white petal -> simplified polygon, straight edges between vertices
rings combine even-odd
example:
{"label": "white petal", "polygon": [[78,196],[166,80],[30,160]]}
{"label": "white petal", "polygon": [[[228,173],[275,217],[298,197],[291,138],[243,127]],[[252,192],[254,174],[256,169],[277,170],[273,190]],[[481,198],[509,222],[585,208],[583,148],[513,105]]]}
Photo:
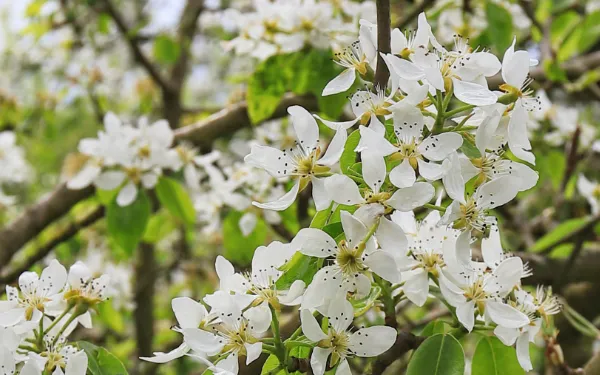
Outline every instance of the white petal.
{"label": "white petal", "polygon": [[504,57],[502,65],[502,75],[506,83],[512,86],[520,89],[524,82],[529,72],[530,59],[527,51],[516,51],[508,58]]}
{"label": "white petal", "polygon": [[258,221],[257,215],[252,212],[246,212],[240,219],[238,223],[238,225],[244,237],[248,237],[254,230]]}
{"label": "white petal", "polygon": [[417,182],[411,187],[401,189],[397,190],[387,202],[392,207],[400,211],[410,211],[427,203],[432,199],[435,193],[435,189],[431,184],[424,182]]}
{"label": "white petal", "polygon": [[88,357],[84,351],[80,351],[75,354],[69,357],[65,370],[65,375],[85,375],[87,371],[88,365]]}
{"label": "white petal", "polygon": [[140,357],[140,359],[146,361],[159,364],[163,364],[184,356],[190,349],[184,342],[180,346],[166,353],[161,352],[157,352],[153,353],[153,357]]}
{"label": "white petal", "polygon": [[503,326],[497,326],[494,330],[494,335],[499,338],[501,342],[505,345],[510,346],[514,345],[515,342],[519,336],[520,333],[519,329],[502,327]]}
{"label": "white petal", "polygon": [[359,119],[355,119],[346,121],[332,121],[324,119],[318,115],[314,114],[312,115],[328,127],[333,130],[346,130],[355,125]]}
{"label": "white petal", "polygon": [[103,190],[112,190],[118,187],[124,180],[126,176],[124,172],[120,171],[107,171],[100,174],[93,183],[100,189]]}
{"label": "white petal", "polygon": [[303,309],[300,313],[301,319],[302,331],[306,337],[310,340],[314,342],[319,342],[319,341],[327,338],[327,335],[324,333],[319,324],[311,312],[307,309]]}
{"label": "white petal", "polygon": [[290,106],[287,110],[291,117],[290,118],[300,146],[301,148],[310,152],[316,148],[319,137],[319,129],[315,119],[306,109],[300,106]]}
{"label": "white petal", "polygon": [[158,175],[154,173],[145,173],[142,177],[141,181],[144,188],[149,189],[153,188],[157,183],[158,181]]}
{"label": "white petal", "polygon": [[397,187],[402,188],[406,188],[411,186],[415,184],[416,179],[416,175],[414,170],[410,163],[408,157],[399,165],[395,167],[390,171],[389,176],[390,182]]}
{"label": "white petal", "polygon": [[398,76],[404,79],[412,81],[417,81],[425,78],[425,74],[424,70],[414,63],[396,56],[390,55],[386,55],[387,60],[394,70]]}
{"label": "white petal", "polygon": [[325,188],[328,192],[328,193],[335,202],[339,204],[350,205],[354,205],[364,203],[365,201],[361,194],[357,185],[351,178],[345,175],[335,174],[325,180]]}
{"label": "white petal", "polygon": [[120,191],[117,197],[117,204],[122,207],[127,206],[135,201],[138,191],[137,186],[131,181],[125,185]]}
{"label": "white petal", "polygon": [[352,323],[354,318],[354,311],[351,303],[345,299],[344,295],[342,299],[338,297],[336,300],[333,300],[328,310],[328,314],[329,322],[334,330],[337,332],[342,332],[346,330]]}
{"label": "white petal", "polygon": [[486,149],[491,148],[492,141],[497,128],[501,119],[501,115],[498,111],[494,111],[490,116],[486,116],[482,122],[477,129],[476,133],[475,142],[478,149],[482,155],[485,155]]}
{"label": "white petal", "polygon": [[305,228],[300,230],[292,242],[294,248],[299,249],[299,251],[306,255],[324,258],[337,254],[337,244],[334,239],[322,230],[314,228]]}
{"label": "white petal", "polygon": [[333,138],[329,144],[325,153],[318,161],[318,164],[330,166],[338,162],[344,150],[344,147],[347,140],[347,133],[345,129],[338,129]]}
{"label": "white petal", "polygon": [[290,287],[288,292],[284,295],[279,297],[279,302],[284,305],[289,306],[295,306],[301,303],[302,296],[305,290],[306,286],[305,282],[301,280],[295,280]]}
{"label": "white petal", "polygon": [[508,144],[511,151],[517,157],[532,164],[535,164],[535,156],[529,150],[531,150],[531,145],[529,141],[526,125],[527,124],[528,116],[523,105],[518,102],[515,106],[508,125]]}
{"label": "white petal", "polygon": [[471,251],[470,244],[471,238],[470,231],[463,231],[459,236],[456,241],[455,247],[456,255],[456,259],[460,265],[466,269],[470,269],[472,259],[471,255]]}
{"label": "white petal", "polygon": [[51,296],[57,293],[62,290],[66,282],[68,277],[66,268],[62,265],[56,260],[51,261],[50,265],[44,269],[41,275],[40,280],[40,285],[43,289],[46,296]]}
{"label": "white petal", "polygon": [[518,257],[510,257],[501,262],[493,272],[496,283],[495,290],[501,293],[502,296],[511,291],[520,281],[524,273],[523,261]]}
{"label": "white petal", "polygon": [[219,337],[209,332],[200,329],[192,328],[184,329],[183,331],[185,343],[193,350],[205,353],[209,355],[214,355],[218,353],[222,350],[224,344],[220,343]]}
{"label": "white petal", "polygon": [[529,341],[527,335],[521,335],[517,340],[516,345],[517,359],[522,368],[526,371],[531,371],[533,368],[530,357],[529,350]]}
{"label": "white petal", "polygon": [[388,108],[392,111],[394,128],[398,139],[404,139],[409,140],[412,138],[416,139],[420,137],[424,126],[424,119],[423,115],[419,109],[410,103],[405,103],[405,99]]}
{"label": "white petal", "polygon": [[341,219],[342,226],[347,240],[351,246],[355,246],[366,237],[368,230],[364,224],[354,216],[347,211],[341,211],[340,215]]}
{"label": "white petal", "polygon": [[245,163],[251,166],[263,169],[269,173],[272,177],[280,177],[287,176],[292,171],[291,160],[286,154],[280,150],[267,146],[263,146],[253,143],[250,154],[246,155],[244,158]]}
{"label": "white petal", "polygon": [[223,256],[219,255],[217,258],[215,262],[215,266],[216,272],[220,280],[223,280],[227,278],[232,276],[235,272],[233,265],[225,258]]}
{"label": "white petal", "polygon": [[419,171],[419,175],[429,181],[435,181],[440,179],[444,176],[449,166],[448,162],[446,165],[442,164],[438,164],[431,162],[427,162],[421,159],[417,160]]}
{"label": "white petal", "polygon": [[375,223],[385,212],[385,208],[382,204],[378,203],[371,203],[362,205],[355,211],[353,215],[367,227],[372,227]]}
{"label": "white petal", "polygon": [[261,355],[262,351],[262,342],[258,342],[253,344],[247,343],[245,343],[244,346],[246,349],[246,364],[248,365],[257,359]]}
{"label": "white petal", "polygon": [[503,176],[499,178],[488,182],[479,187],[475,192],[476,196],[477,205],[482,208],[494,208],[505,204],[514,198],[518,192],[518,185],[511,183],[511,178],[508,176]]}
{"label": "white petal", "polygon": [[310,361],[312,370],[314,375],[324,375],[327,365],[327,361],[329,356],[333,349],[328,349],[317,347],[315,347],[312,352]]}
{"label": "white petal", "polygon": [[501,262],[504,256],[504,252],[502,246],[499,232],[498,227],[495,225],[490,228],[490,233],[488,237],[482,239],[481,248],[483,258],[485,262],[490,268],[495,269]]}
{"label": "white petal", "polygon": [[512,175],[514,175],[520,186],[519,190],[524,191],[528,190],[532,188],[537,184],[539,177],[538,173],[528,166],[524,164],[513,162],[509,163],[512,168]]}
{"label": "white petal", "polygon": [[77,190],[82,189],[90,185],[95,178],[101,173],[101,169],[98,165],[88,164],[72,178],[67,182],[67,188]]}
{"label": "white petal", "polygon": [[300,181],[298,180],[294,185],[291,190],[282,196],[282,197],[275,201],[266,203],[253,202],[253,205],[259,208],[272,210],[277,211],[282,211],[286,209],[291,206],[294,202],[299,191]]}
{"label": "white petal", "polygon": [[391,327],[380,325],[360,329],[350,336],[349,348],[359,357],[374,357],[382,354],[392,347],[395,342],[397,337],[397,333],[395,329]]}
{"label": "white petal", "polygon": [[396,28],[392,30],[391,35],[391,51],[392,55],[399,55],[406,47],[407,49],[407,40],[405,35],[397,28]]}
{"label": "white petal", "polygon": [[405,255],[407,250],[408,242],[406,235],[400,226],[394,222],[382,217],[381,219],[375,235],[382,249],[392,253],[396,252],[399,255]]}
{"label": "white petal", "polygon": [[441,272],[439,279],[440,285],[440,289],[444,297],[449,304],[456,307],[462,304],[466,303],[466,299],[464,295],[464,292],[451,281]]}
{"label": "white petal", "polygon": [[474,326],[474,322],[475,304],[473,300],[457,305],[456,311],[457,317],[460,322],[467,330],[467,331],[471,332]]}
{"label": "white petal", "polygon": [[355,80],[356,76],[355,69],[351,68],[345,70],[328,83],[324,89],[323,88],[322,96],[327,96],[347,91],[351,87]]}
{"label": "white petal", "polygon": [[352,375],[352,373],[347,359],[345,357],[339,364],[336,369],[336,375]]}
{"label": "white petal", "polygon": [[418,269],[407,273],[411,276],[405,277],[405,283],[402,289],[409,300],[419,307],[423,306],[427,299],[429,291],[429,279],[427,273],[422,269]]}
{"label": "white petal", "polygon": [[529,324],[530,320],[524,313],[509,305],[495,301],[488,301],[485,308],[486,312],[492,321],[497,324],[507,328],[520,328]]}
{"label": "white petal", "polygon": [[385,136],[385,127],[379,119],[375,114],[371,114],[370,121],[368,127],[368,128],[372,130],[376,133],[382,136]]}
{"label": "white petal", "polygon": [[498,97],[491,91],[488,88],[475,83],[467,82],[453,78],[454,93],[456,97],[464,103],[480,106],[491,105],[497,102]]}
{"label": "white petal", "polygon": [[388,281],[392,283],[400,283],[400,273],[396,267],[396,263],[393,257],[389,254],[384,251],[379,250],[372,253],[368,254],[366,259],[364,263],[376,274]]}
{"label": "white petal", "polygon": [[[465,182],[461,174],[461,164],[458,157],[458,154],[455,152],[450,154],[448,161],[449,165],[446,173],[442,179],[446,192],[450,198],[457,202],[466,203],[465,196]],[[450,213],[450,209],[446,209],[446,213]]]}
{"label": "white petal", "polygon": [[457,133],[449,132],[430,136],[424,140],[419,144],[418,149],[427,159],[435,161],[441,161],[447,157],[450,154],[458,149],[463,144],[463,139],[461,135]]}
{"label": "white petal", "polygon": [[382,134],[379,134],[369,128],[364,126],[360,126],[359,129],[361,137],[358,145],[355,149],[356,152],[361,152],[367,151],[372,154],[375,154],[382,157],[389,155],[397,151],[396,147],[394,146],[388,141],[385,138]]}
{"label": "white petal", "polygon": [[243,313],[244,317],[249,321],[249,327],[252,332],[259,334],[264,333],[269,327],[271,323],[272,318],[268,303],[264,302],[258,306],[250,308]]}
{"label": "white petal", "polygon": [[327,178],[318,178],[313,176],[311,177],[312,187],[312,195],[315,205],[316,211],[321,211],[327,209],[331,205],[332,197],[327,189],[325,184]]}
{"label": "white petal", "polygon": [[386,166],[384,158],[382,156],[368,152],[361,153],[363,177],[368,186],[371,188],[374,193],[378,193],[385,179],[386,175]]}
{"label": "white petal", "polygon": [[172,299],[172,308],[180,327],[184,329],[187,328],[198,328],[201,322],[207,316],[207,310],[202,304],[187,297],[180,297]]}

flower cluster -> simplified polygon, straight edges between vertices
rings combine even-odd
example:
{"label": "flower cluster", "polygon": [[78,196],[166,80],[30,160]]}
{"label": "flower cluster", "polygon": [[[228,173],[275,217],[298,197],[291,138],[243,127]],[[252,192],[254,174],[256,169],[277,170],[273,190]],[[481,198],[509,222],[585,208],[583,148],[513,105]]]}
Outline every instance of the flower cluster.
{"label": "flower cluster", "polygon": [[105,293],[110,279],[105,275],[93,279],[87,266],[80,262],[75,263],[68,272],[58,261],[54,260],[39,275],[34,272],[26,272],[21,275],[18,281],[19,288],[8,286],[6,292],[8,299],[0,302],[0,368],[3,374],[13,374],[20,368],[20,374],[34,375],[49,374],[82,375],[86,374],[88,363],[87,354],[76,346],[68,343],[68,337],[79,324],[88,329],[92,326],[90,310],[106,299]]}
{"label": "flower cluster", "polygon": [[88,157],[88,161],[78,174],[68,181],[67,186],[71,189],[82,189],[92,184],[102,190],[112,190],[120,188],[116,200],[120,206],[127,206],[136,200],[139,186],[147,189],[155,187],[164,170],[183,170],[187,183],[192,186],[197,185],[198,178],[196,162],[197,158],[195,150],[184,145],[172,147],[174,135],[167,121],[161,120],[149,125],[146,118],[140,118],[137,127],[124,123],[112,113],[108,113],[104,119],[105,130],[99,132],[97,138],[82,139],[79,144],[79,151]]}
{"label": "flower cluster", "polygon": [[0,171],[0,206],[9,206],[15,203],[15,196],[10,196],[5,194],[2,188],[7,185],[25,183],[30,177],[31,173],[31,169],[25,158],[24,151],[21,147],[16,144],[16,136],[14,132],[8,131],[4,131],[0,133],[0,163],[3,167]]}
{"label": "flower cluster", "polygon": [[355,37],[358,18],[375,18],[375,4],[371,1],[357,3],[352,1],[344,0],[340,1],[318,0],[256,0],[252,1],[253,11],[241,11],[235,8],[230,8],[220,13],[210,13],[202,17],[221,18],[223,28],[236,32],[237,36],[231,40],[224,43],[226,50],[233,50],[236,54],[250,56],[263,60],[278,53],[289,53],[298,51],[307,46],[324,49],[346,43]]}
{"label": "flower cluster", "polygon": [[[365,312],[378,304],[357,308],[361,300],[379,299],[386,312],[395,311],[396,304],[406,299],[421,307],[432,297],[446,304],[455,319],[455,328],[469,332],[480,329],[491,330],[506,346],[516,344],[518,361],[526,371],[532,368],[528,347],[542,325],[561,309],[551,291],[540,287],[533,295],[521,282],[532,273],[519,257],[504,252],[498,226],[492,210],[507,203],[536,184],[539,176],[529,165],[536,163],[526,131],[531,112],[538,110],[541,102],[530,89],[529,68],[538,63],[525,51],[516,51],[514,41],[500,60],[490,52],[469,46],[468,41],[456,36],[453,49],[446,49],[434,36],[424,14],[420,15],[416,32],[405,34],[396,29],[392,31],[392,53],[382,55],[391,75],[384,88],[371,82],[376,66],[377,25],[361,19],[360,38],[335,58],[346,69],[326,86],[323,96],[345,91],[359,79],[365,88],[349,98],[355,118],[344,122],[328,121],[296,105],[288,108],[296,142],[280,146],[253,144],[244,161],[278,179],[290,180],[291,190],[270,202],[252,202],[256,207],[277,212],[292,206],[299,193],[310,186],[318,217],[309,228],[301,229],[289,243],[274,242],[256,249],[250,273],[238,273],[230,262],[220,256],[216,262],[219,290],[203,298],[203,304],[187,298],[173,299],[173,308],[179,324],[175,329],[183,335],[183,344],[170,353],[159,353],[145,360],[162,363],[188,354],[198,358],[217,374],[237,374],[239,356],[249,364],[263,352],[275,356],[279,364],[275,372],[288,367],[294,346],[311,347],[310,365],[314,374],[320,375],[335,367],[338,374],[351,374],[350,365],[356,357],[375,357],[390,349],[398,337],[394,325],[379,325],[364,318]],[[279,330],[279,316],[283,305],[297,307],[302,324],[284,343]],[[488,86],[486,78],[500,73],[505,82],[496,91]],[[319,122],[334,133],[330,142],[323,142],[319,133]],[[348,129],[356,126],[353,145],[348,140]],[[359,318],[368,321],[365,328],[356,327]],[[471,253],[482,253],[480,260]]]}

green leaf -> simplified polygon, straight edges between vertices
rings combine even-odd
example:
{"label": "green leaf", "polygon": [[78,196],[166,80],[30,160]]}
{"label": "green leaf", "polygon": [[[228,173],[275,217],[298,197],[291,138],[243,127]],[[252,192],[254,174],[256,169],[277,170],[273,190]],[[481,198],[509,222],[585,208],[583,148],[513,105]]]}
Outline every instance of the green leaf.
{"label": "green leaf", "polygon": [[563,70],[558,61],[548,59],[543,62],[543,67],[546,74],[549,79],[554,82],[564,82],[569,81],[565,71]]}
{"label": "green leaf", "polygon": [[118,333],[123,333],[125,330],[125,323],[122,314],[114,308],[112,301],[106,301],[98,305],[98,315],[101,321],[108,327],[114,331]]}
{"label": "green leaf", "polygon": [[356,154],[355,150],[359,143],[361,138],[359,130],[356,130],[351,133],[346,142],[344,146],[344,149],[340,158],[340,169],[342,173],[347,174],[348,168],[356,163]]}
{"label": "green leaf", "polygon": [[295,280],[303,280],[307,285],[311,282],[319,267],[319,259],[315,257],[311,257],[298,252],[296,252],[289,261],[280,268],[283,273],[276,283],[276,288],[279,290],[287,290]]}
{"label": "green leaf", "polygon": [[223,222],[223,244],[225,248],[224,256],[229,260],[241,266],[245,266],[250,265],[256,248],[264,244],[266,240],[268,232],[268,228],[263,219],[258,218],[255,228],[248,236],[244,236],[239,226],[239,222],[244,213],[236,211],[232,211],[228,213]]}
{"label": "green leaf", "polygon": [[151,209],[150,202],[145,191],[139,189],[136,200],[128,206],[122,207],[117,204],[115,196],[112,202],[108,205],[106,214],[108,230],[110,238],[128,254],[131,255],[144,233],[151,213]]}
{"label": "green leaf", "polygon": [[446,333],[446,322],[443,321],[439,319],[436,319],[436,320],[429,322],[423,329],[420,335],[421,336],[432,336],[438,334],[442,334]]}
{"label": "green leaf", "polygon": [[407,370],[406,375],[464,375],[465,363],[464,353],[462,347],[456,338],[450,335],[438,334],[425,340],[414,353]]}
{"label": "green leaf", "polygon": [[513,37],[513,26],[512,17],[509,11],[504,7],[492,2],[487,2],[486,7],[486,15],[488,23],[487,33],[492,43],[494,44],[498,51],[504,51],[511,45]]}
{"label": "green leaf", "polygon": [[115,198],[119,191],[118,189],[110,190],[111,191],[107,190],[96,189],[96,196],[101,204],[105,206],[108,206]]}
{"label": "green leaf", "polygon": [[176,180],[166,176],[162,176],[159,180],[155,188],[157,196],[162,205],[168,209],[173,215],[181,219],[185,223],[189,225],[194,225],[196,216],[193,203],[188,193],[182,185]]}
{"label": "green leaf", "polygon": [[160,210],[159,212],[151,216],[148,222],[145,232],[143,236],[143,241],[149,243],[157,243],[175,230],[176,224],[171,215],[164,210]]}
{"label": "green leaf", "polygon": [[373,285],[368,295],[360,299],[349,299],[354,308],[354,316],[356,317],[364,315],[368,311],[372,308],[381,294],[382,288],[377,285]]}
{"label": "green leaf", "polygon": [[77,346],[82,350],[84,350],[88,358],[88,372],[92,375],[127,375],[128,373],[125,367],[119,359],[105,349],[84,341],[78,341]]}
{"label": "green leaf", "polygon": [[504,345],[498,338],[485,336],[478,343],[473,357],[471,375],[519,375],[526,373],[521,367],[518,362],[515,349],[511,346]]}
{"label": "green leaf", "polygon": [[472,135],[471,135],[466,132],[460,132],[460,133],[463,138],[463,143],[460,149],[468,158],[472,159],[481,157],[481,154],[479,150],[476,146],[473,139]]}
{"label": "green leaf", "polygon": [[331,205],[328,209],[323,210],[316,213],[311,222],[310,227],[311,228],[315,228],[319,229],[323,228],[326,224],[332,213],[331,209]]}
{"label": "green leaf", "polygon": [[181,52],[181,48],[179,44],[169,36],[165,35],[160,35],[155,38],[153,48],[153,52],[154,56],[158,62],[169,65],[175,63],[178,59]]}
{"label": "green leaf", "polygon": [[111,17],[106,13],[102,13],[98,15],[97,19],[97,23],[98,31],[103,34],[108,34],[110,31],[110,27]]}
{"label": "green leaf", "polygon": [[334,239],[343,233],[343,228],[341,222],[337,222],[326,225],[322,230],[328,234]]}
{"label": "green leaf", "polygon": [[248,82],[247,97],[248,113],[252,123],[256,124],[269,118],[273,115],[283,96],[288,90],[288,80],[286,76],[286,69],[284,57],[288,55],[276,55],[266,60],[258,66]]}
{"label": "green leaf", "polygon": [[559,242],[564,238],[570,235],[574,232],[578,230],[587,225],[591,219],[588,217],[583,217],[581,218],[574,218],[563,222],[557,226],[550,232],[545,235],[536,242],[530,250],[533,252],[539,252],[545,250],[545,249],[554,245]]}

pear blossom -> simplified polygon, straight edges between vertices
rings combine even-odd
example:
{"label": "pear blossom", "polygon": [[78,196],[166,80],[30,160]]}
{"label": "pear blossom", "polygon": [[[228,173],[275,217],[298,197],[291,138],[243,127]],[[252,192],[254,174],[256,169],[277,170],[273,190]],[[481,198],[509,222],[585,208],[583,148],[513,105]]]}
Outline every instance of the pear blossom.
{"label": "pear blossom", "polygon": [[[223,292],[214,294],[209,300],[213,309],[217,309],[217,320],[201,328],[188,328],[182,329],[185,343],[193,350],[211,356],[219,354],[233,362],[237,365],[237,358],[245,355],[247,364],[251,363],[259,357],[262,351],[262,343],[259,339],[260,335],[268,329],[271,315],[266,315],[259,309],[251,308],[243,312],[238,297]],[[236,375],[238,371],[237,366],[233,366],[230,371]]]}
{"label": "pear blossom", "polygon": [[391,253],[396,254],[395,258],[398,268],[402,271],[403,291],[407,298],[418,306],[423,306],[429,294],[429,274],[437,277],[446,265],[444,261],[444,253],[449,251],[448,248],[453,248],[460,232],[444,225],[438,225],[441,214],[437,211],[432,211],[421,221],[417,221],[412,211],[406,212],[395,211],[391,217],[391,222],[383,217],[375,235],[381,247]]}
{"label": "pear blossom", "polygon": [[31,322],[35,323],[39,322],[47,308],[57,302],[60,297],[60,293],[64,286],[67,280],[67,271],[58,261],[54,260],[42,271],[41,276],[34,272],[24,272],[19,278],[19,289],[9,286],[6,287],[7,301],[0,301],[0,326],[7,327],[23,323]]}
{"label": "pear blossom", "polygon": [[280,269],[293,255],[296,251],[291,244],[284,244],[278,241],[274,241],[267,246],[261,246],[257,248],[252,260],[252,271],[246,275],[235,273],[233,265],[222,256],[218,256],[215,267],[220,280],[222,291],[253,295],[253,306],[261,305],[264,310],[270,305],[277,309],[281,309],[281,304],[290,306],[299,305],[306,284],[301,280],[295,280],[288,290],[281,290],[276,287],[276,283],[283,273]]}
{"label": "pear blossom", "polygon": [[337,365],[336,374],[352,375],[347,359],[354,356],[363,357],[376,357],[388,350],[395,343],[397,334],[394,328],[386,326],[374,326],[360,329],[353,332],[350,328],[353,322],[354,316],[353,306],[345,298],[333,301],[327,313],[329,325],[324,332],[311,312],[305,309],[301,310],[302,331],[307,338],[318,345],[313,349],[310,361],[314,375],[323,375],[329,363],[333,366]]}
{"label": "pear blossom", "polygon": [[22,369],[20,373],[24,375],[42,375],[45,371],[54,375],[86,375],[88,366],[88,358],[85,352],[65,343],[65,338],[61,337],[56,343],[48,342],[46,351],[44,357],[34,353],[30,353],[29,358]]}
{"label": "pear blossom", "polygon": [[291,176],[297,180],[291,190],[275,202],[263,203],[254,202],[253,204],[260,208],[280,211],[286,209],[294,202],[297,195],[308,183],[312,182],[312,192],[317,210],[322,210],[330,206],[331,200],[324,187],[324,179],[329,173],[330,167],[337,163],[341,155],[347,137],[346,128],[336,129],[336,133],[324,155],[319,144],[319,132],[317,122],[310,113],[300,106],[293,106],[288,108],[297,138],[296,147],[281,151],[268,146],[253,145],[251,153],[244,158],[247,164],[264,169],[274,177],[278,178]]}
{"label": "pear blossom", "polygon": [[[207,325],[215,318],[214,314],[210,314],[204,306],[204,305],[187,297],[179,297],[173,299],[171,305],[178,323],[174,330],[181,333],[186,329],[198,328]],[[159,352],[155,352],[152,357],[140,357],[142,360],[154,363],[166,363],[186,355],[190,355],[191,348],[184,341],[181,345],[167,353]],[[201,352],[200,358],[204,358]]]}
{"label": "pear blossom", "polygon": [[366,296],[371,288],[371,272],[393,283],[399,282],[400,278],[394,259],[388,251],[376,249],[376,244],[374,238],[368,236],[369,230],[361,221],[346,211],[341,211],[341,217],[342,225],[346,238],[338,243],[324,231],[313,228],[304,228],[297,234],[291,244],[303,254],[320,258],[334,257],[333,263],[320,269],[314,277],[312,282],[307,288],[303,298],[302,309],[315,308],[325,305],[336,295],[345,295],[349,292],[354,293],[358,296]]}

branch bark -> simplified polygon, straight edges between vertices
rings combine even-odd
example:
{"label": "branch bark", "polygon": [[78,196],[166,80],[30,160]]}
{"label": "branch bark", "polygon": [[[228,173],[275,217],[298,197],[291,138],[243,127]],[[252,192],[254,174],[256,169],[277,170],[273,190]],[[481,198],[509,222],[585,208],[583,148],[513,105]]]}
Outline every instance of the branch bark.
{"label": "branch bark", "polygon": [[375,74],[374,85],[382,90],[386,87],[390,74],[387,65],[381,55],[382,53],[387,54],[391,52],[391,35],[390,4],[390,0],[376,0],[377,16],[377,66]]}

